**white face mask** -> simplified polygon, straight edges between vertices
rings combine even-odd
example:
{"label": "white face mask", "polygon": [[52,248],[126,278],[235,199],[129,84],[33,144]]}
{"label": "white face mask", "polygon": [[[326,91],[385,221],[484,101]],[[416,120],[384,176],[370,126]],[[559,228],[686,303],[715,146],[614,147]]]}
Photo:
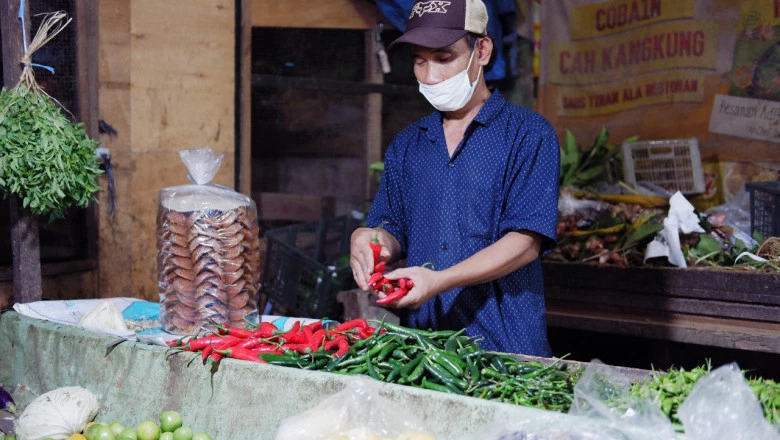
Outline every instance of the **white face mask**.
{"label": "white face mask", "polygon": [[465,70],[454,76],[448,79],[432,85],[428,85],[418,81],[420,93],[426,98],[433,107],[440,111],[454,111],[462,109],[468,102],[472,96],[480,77],[482,69],[479,70],[477,78],[473,83],[469,82],[468,72],[476,49],[475,43],[468,65]]}

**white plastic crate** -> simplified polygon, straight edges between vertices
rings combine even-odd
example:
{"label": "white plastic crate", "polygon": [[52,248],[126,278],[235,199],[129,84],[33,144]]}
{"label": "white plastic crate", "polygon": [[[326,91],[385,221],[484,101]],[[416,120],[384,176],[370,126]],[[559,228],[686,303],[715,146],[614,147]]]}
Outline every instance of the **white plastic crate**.
{"label": "white plastic crate", "polygon": [[632,186],[646,182],[657,185],[672,193],[679,191],[684,194],[702,194],[705,190],[705,186],[697,138],[676,139],[623,142],[622,147],[622,154],[624,177],[625,182]]}

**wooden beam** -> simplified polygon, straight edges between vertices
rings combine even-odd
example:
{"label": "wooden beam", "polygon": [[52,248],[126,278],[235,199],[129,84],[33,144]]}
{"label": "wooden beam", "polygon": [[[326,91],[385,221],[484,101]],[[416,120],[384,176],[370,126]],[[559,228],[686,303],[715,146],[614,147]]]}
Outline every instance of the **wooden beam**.
{"label": "wooden beam", "polygon": [[[74,24],[76,31],[76,64],[77,74],[76,113],[83,124],[86,132],[91,139],[98,139],[99,135],[98,124],[99,117],[98,98],[98,9],[97,0],[76,0],[74,4]],[[91,202],[86,211],[87,258],[97,261],[99,249],[99,205]],[[95,285],[95,292],[99,287]],[[43,271],[45,276],[45,267]]]}
{"label": "wooden beam", "polygon": [[[28,210],[23,208],[21,200],[16,197],[11,197],[10,209],[11,235],[13,258],[13,281],[14,301],[22,303],[38,301],[42,296],[38,220]],[[24,53],[22,24],[18,16],[20,4],[20,0],[3,0],[0,5],[0,25],[2,29],[3,81],[6,88],[13,88],[17,84],[22,72],[20,61]],[[24,13],[26,28],[26,37],[28,41],[31,33],[29,15],[29,9],[25,8]]]}
{"label": "wooden beam", "polygon": [[[363,176],[365,176],[364,185],[365,190],[364,195],[366,200],[372,199],[376,190],[376,180],[371,178],[369,168],[371,164],[382,160],[382,95],[378,93],[370,93],[365,98],[364,106],[365,110],[365,147],[364,156],[365,160]],[[384,74],[378,58],[378,53],[382,43],[377,41],[377,31],[373,29],[365,31],[365,83],[372,84],[380,84],[384,82]]]}
{"label": "wooden beam", "polygon": [[313,78],[297,77],[288,77],[276,75],[264,74],[253,74],[251,79],[253,87],[263,88],[286,89],[300,89],[329,92],[334,92],[350,94],[365,94],[376,93],[386,95],[395,95],[416,96],[419,94],[417,86],[395,84],[373,83],[358,83],[350,81],[338,80],[330,80]]}
{"label": "wooden beam", "polygon": [[252,0],[252,26],[257,27],[323,28],[338,29],[374,29],[378,21],[385,21],[377,6],[371,2],[364,0]]}
{"label": "wooden beam", "polygon": [[240,162],[236,164],[237,176],[236,190],[244,194],[251,194],[251,165],[252,161],[251,136],[251,128],[252,120],[251,116],[252,76],[252,25],[251,20],[252,0],[240,0],[239,11],[240,22],[239,27],[236,31],[238,40],[237,47],[239,51],[236,58],[238,64],[237,93],[237,123],[236,131],[238,138],[236,148],[239,153]]}

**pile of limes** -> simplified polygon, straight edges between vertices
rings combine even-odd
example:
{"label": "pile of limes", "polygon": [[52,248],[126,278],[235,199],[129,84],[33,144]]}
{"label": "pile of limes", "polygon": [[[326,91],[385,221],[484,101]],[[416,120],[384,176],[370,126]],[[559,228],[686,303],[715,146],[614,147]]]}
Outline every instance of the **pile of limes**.
{"label": "pile of limes", "polygon": [[153,420],[145,420],[138,424],[136,428],[128,427],[119,421],[104,423],[90,422],[81,434],[73,434],[68,440],[213,440],[206,432],[193,432],[192,428],[184,424],[181,414],[177,411],[170,410],[160,413],[159,423]]}

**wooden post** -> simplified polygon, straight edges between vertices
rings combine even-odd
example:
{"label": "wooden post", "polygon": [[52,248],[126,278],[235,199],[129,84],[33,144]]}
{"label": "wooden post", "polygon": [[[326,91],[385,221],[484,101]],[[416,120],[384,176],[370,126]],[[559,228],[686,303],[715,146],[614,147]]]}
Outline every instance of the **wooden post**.
{"label": "wooden post", "polygon": [[237,25],[236,32],[238,52],[236,58],[237,67],[236,88],[237,97],[236,108],[236,137],[238,141],[235,146],[240,162],[236,163],[237,176],[236,181],[236,190],[245,194],[251,194],[252,188],[251,174],[252,162],[251,123],[251,109],[252,89],[251,85],[252,69],[252,20],[251,12],[252,4],[251,0],[237,0],[236,6],[240,21]]}
{"label": "wooden post", "polygon": [[[365,99],[366,130],[365,147],[365,195],[366,200],[372,200],[376,189],[375,181],[372,177],[369,168],[372,163],[382,161],[382,95],[378,93],[368,93]],[[371,84],[382,84],[384,80],[384,75],[376,53],[380,47],[376,37],[376,29],[365,31],[365,82]]]}
{"label": "wooden post", "polygon": [[[23,303],[37,301],[42,298],[39,235],[37,218],[32,215],[29,210],[23,208],[21,200],[16,197],[11,197],[10,209],[11,235],[13,258],[13,282],[14,302]],[[0,5],[0,24],[2,31],[3,82],[7,89],[13,88],[18,82],[22,72],[20,61],[24,53],[22,23],[18,16],[20,4],[20,0],[1,0]],[[26,38],[29,43],[31,30],[29,16],[29,10],[25,9]]]}

